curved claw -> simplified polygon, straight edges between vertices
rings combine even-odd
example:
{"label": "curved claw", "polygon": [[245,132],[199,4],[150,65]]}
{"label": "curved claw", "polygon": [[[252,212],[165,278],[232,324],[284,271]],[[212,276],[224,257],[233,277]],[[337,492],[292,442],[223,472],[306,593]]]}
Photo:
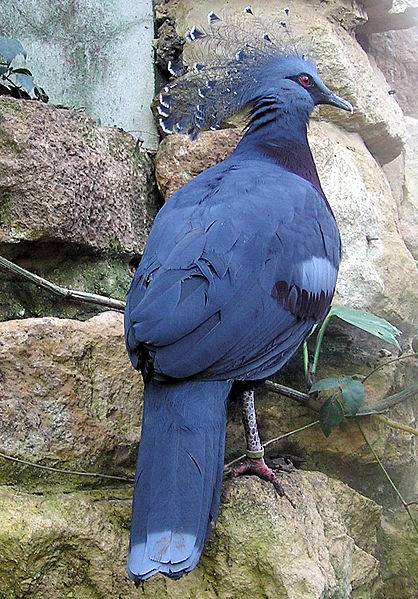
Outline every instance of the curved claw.
{"label": "curved claw", "polygon": [[236,467],[228,467],[224,469],[224,476],[227,478],[235,478],[242,475],[255,475],[264,480],[273,484],[274,487],[279,496],[286,497],[295,510],[296,506],[290,497],[284,489],[280,481],[274,471],[267,466],[263,458],[246,458],[241,464]]}

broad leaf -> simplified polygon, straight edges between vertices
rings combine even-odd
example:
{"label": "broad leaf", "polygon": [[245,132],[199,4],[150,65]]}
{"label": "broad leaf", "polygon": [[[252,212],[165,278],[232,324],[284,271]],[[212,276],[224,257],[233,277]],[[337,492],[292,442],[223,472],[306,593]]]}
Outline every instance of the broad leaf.
{"label": "broad leaf", "polygon": [[339,393],[335,393],[322,405],[319,414],[320,418],[320,422],[322,430],[325,436],[328,437],[334,428],[336,428],[340,422],[344,419],[344,411],[338,399],[340,395]]}
{"label": "broad leaf", "polygon": [[335,378],[325,378],[327,379],[322,379],[314,383],[309,390],[309,393],[313,393],[315,392],[328,390],[328,389],[339,386],[339,379]]}
{"label": "broad leaf", "polygon": [[329,316],[336,316],[345,321],[381,339],[386,342],[395,346],[400,350],[401,349],[399,344],[395,337],[401,334],[401,332],[387,321],[370,313],[338,305],[330,308]]}
{"label": "broad leaf", "polygon": [[351,377],[346,376],[340,379],[342,397],[345,408],[354,416],[358,411],[364,399],[365,390],[363,385],[359,380],[355,380]]}
{"label": "broad leaf", "polygon": [[17,85],[22,87],[29,95],[34,88],[34,81],[32,75],[22,74],[17,69],[12,72],[11,79],[15,81]]}
{"label": "broad leaf", "polygon": [[0,57],[4,59],[8,66],[18,54],[22,54],[26,59],[26,53],[22,45],[18,40],[11,38],[0,36]]}
{"label": "broad leaf", "polygon": [[30,76],[32,76],[32,74],[28,69],[24,68],[13,68],[12,71],[13,73],[17,73],[24,74]]}

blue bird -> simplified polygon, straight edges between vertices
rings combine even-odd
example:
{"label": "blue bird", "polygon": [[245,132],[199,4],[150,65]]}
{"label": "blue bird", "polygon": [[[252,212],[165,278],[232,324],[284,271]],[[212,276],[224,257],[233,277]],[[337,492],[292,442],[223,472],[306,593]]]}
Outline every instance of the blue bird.
{"label": "blue bird", "polygon": [[[291,358],[313,327],[325,317],[333,297],[340,259],[340,237],[334,217],[321,186],[307,139],[307,125],[314,106],[322,103],[352,111],[351,105],[331,92],[322,82],[314,65],[296,51],[274,42],[272,34],[257,30],[240,42],[234,33],[233,59],[225,59],[223,48],[216,65],[195,64],[164,89],[159,98],[160,124],[165,131],[183,133],[195,137],[201,129],[217,128],[225,117],[247,107],[248,121],[244,136],[230,157],[204,172],[173,194],[157,215],[127,297],[125,317],[126,346],[133,366],[142,372],[145,383],[143,421],[134,492],[127,575],[137,583],[159,572],[176,579],[196,567],[219,507],[223,470],[227,396],[233,386],[240,393],[247,440],[247,461],[231,474],[254,473],[272,482],[281,496],[286,494],[275,474],[265,464],[254,412],[254,389],[258,382],[277,372]],[[230,30],[216,14],[210,12],[208,31],[193,28],[187,36],[191,44],[204,44],[207,49],[224,39]]]}

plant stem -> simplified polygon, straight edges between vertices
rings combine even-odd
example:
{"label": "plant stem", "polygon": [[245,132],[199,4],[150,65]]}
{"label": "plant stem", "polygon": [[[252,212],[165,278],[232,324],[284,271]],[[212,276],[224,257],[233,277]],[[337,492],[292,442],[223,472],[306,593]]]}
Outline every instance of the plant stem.
{"label": "plant stem", "polygon": [[416,353],[406,354],[401,356],[390,360],[378,366],[374,369],[364,378],[362,382],[364,384],[366,380],[376,372],[382,368],[392,363],[405,359],[418,356],[418,352],[414,352]]}
{"label": "plant stem", "polygon": [[91,477],[102,478],[125,481],[126,482],[134,482],[133,478],[122,477],[120,476],[109,475],[98,473],[93,473],[82,471],[76,471],[68,470],[45,466],[28,461],[13,457],[6,454],[0,453],[0,457],[10,461],[12,461],[26,465],[35,468],[42,469],[54,472],[80,476],[87,476]]}
{"label": "plant stem", "polygon": [[389,483],[392,487],[407,512],[417,533],[418,535],[418,525],[413,516],[410,510],[408,503],[406,502],[398,489],[376,453],[374,449],[368,440],[362,428],[358,422],[357,424],[360,431],[369,449],[373,455],[384,474]]}
{"label": "plant stem", "polygon": [[123,312],[125,307],[125,302],[115,299],[95,294],[80,291],[72,290],[59,286],[11,262],[5,258],[0,256],[0,266],[9,271],[53,293],[67,298],[71,300],[76,300],[106,307],[114,310]]}
{"label": "plant stem", "polygon": [[315,350],[311,372],[311,376],[315,376],[320,354],[321,346],[325,331],[330,319],[332,318],[333,314],[328,313],[327,317],[324,320],[319,330],[317,337]]}
{"label": "plant stem", "polygon": [[416,436],[418,436],[418,430],[398,422],[392,420],[383,415],[377,414],[373,417],[378,420],[387,425],[393,428],[401,430],[407,432]]}
{"label": "plant stem", "polygon": [[309,365],[309,358],[308,347],[306,339],[305,339],[302,346],[303,358],[303,362],[304,370],[305,380],[308,381],[308,377],[309,371],[308,373]]}

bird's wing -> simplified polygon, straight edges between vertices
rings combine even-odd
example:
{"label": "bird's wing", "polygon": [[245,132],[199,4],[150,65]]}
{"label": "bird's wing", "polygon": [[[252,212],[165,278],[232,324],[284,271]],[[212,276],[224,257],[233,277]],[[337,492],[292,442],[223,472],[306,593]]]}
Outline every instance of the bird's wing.
{"label": "bird's wing", "polygon": [[309,183],[281,169],[249,161],[238,166],[227,162],[202,174],[172,196],[157,217],[140,264],[128,295],[126,313],[126,340],[132,361],[137,367],[141,348],[146,346],[152,356],[155,372],[171,377],[182,378],[198,375],[202,378],[244,378],[276,370],[298,346],[313,324],[325,315],[334,292],[339,258],[339,235],[333,217],[324,200]]}

